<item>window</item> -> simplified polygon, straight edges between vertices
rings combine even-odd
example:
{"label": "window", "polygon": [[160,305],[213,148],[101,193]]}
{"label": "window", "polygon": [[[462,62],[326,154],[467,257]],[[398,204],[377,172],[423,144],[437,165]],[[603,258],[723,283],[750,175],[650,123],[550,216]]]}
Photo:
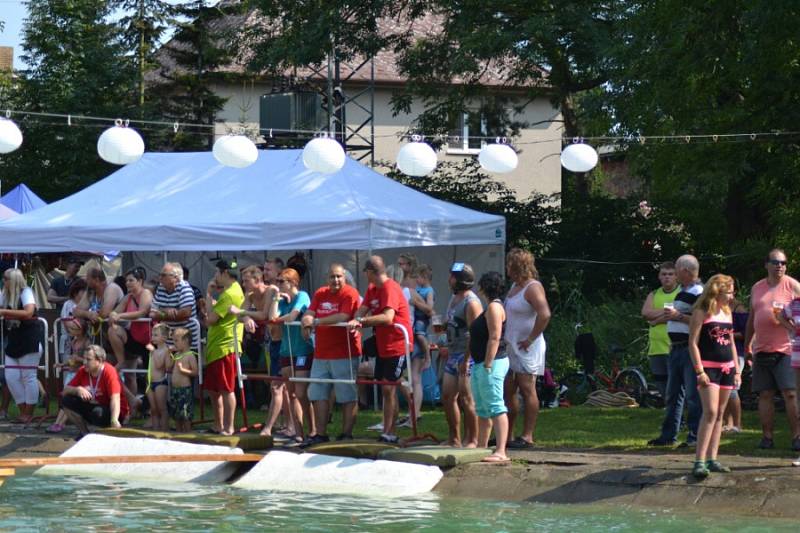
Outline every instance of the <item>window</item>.
{"label": "window", "polygon": [[447,147],[447,154],[478,154],[483,146],[491,141],[491,137],[501,137],[506,135],[505,130],[498,119],[493,119],[480,111],[470,111],[462,114],[455,128],[450,131]]}

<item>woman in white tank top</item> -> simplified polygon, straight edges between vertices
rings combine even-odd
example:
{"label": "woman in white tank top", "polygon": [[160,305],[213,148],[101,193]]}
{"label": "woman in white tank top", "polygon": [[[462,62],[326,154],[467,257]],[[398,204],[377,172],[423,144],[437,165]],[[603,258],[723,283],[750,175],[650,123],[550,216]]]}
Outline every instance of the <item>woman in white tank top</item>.
{"label": "woman in white tank top", "polygon": [[546,344],[542,333],[548,324],[551,315],[543,287],[539,281],[533,255],[529,252],[515,248],[508,253],[506,259],[507,273],[513,284],[505,300],[505,307],[507,318],[504,337],[510,365],[510,370],[506,378],[505,399],[509,412],[509,427],[513,430],[515,418],[519,410],[516,392],[520,391],[524,402],[524,424],[522,434],[509,442],[508,447],[520,449],[532,447],[534,440],[533,434],[539,409],[539,403],[536,391],[536,376],[544,374]]}

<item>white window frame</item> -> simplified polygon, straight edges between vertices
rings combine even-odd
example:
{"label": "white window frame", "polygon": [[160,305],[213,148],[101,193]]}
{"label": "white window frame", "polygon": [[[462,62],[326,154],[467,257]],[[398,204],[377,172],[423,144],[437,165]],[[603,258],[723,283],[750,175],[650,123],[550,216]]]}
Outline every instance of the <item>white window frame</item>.
{"label": "white window frame", "polygon": [[[469,125],[469,112],[462,113],[461,122],[459,125],[460,135],[460,146],[454,146],[452,142],[448,141],[446,145],[446,154],[453,155],[478,155],[483,147],[487,144],[485,139],[481,139],[481,146],[477,148],[471,148],[469,145],[470,130]],[[481,115],[481,131],[478,135],[486,136],[486,122],[485,117]]]}

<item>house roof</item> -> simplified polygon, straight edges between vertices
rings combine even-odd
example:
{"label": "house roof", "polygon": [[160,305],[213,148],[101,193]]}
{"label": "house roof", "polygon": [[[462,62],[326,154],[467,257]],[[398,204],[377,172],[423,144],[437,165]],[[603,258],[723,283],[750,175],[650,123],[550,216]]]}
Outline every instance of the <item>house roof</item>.
{"label": "house roof", "polygon": [[[382,19],[378,21],[379,31],[384,34],[406,30],[414,37],[419,38],[434,36],[440,32],[443,24],[443,16],[430,13],[411,21],[399,22],[394,19]],[[393,85],[405,83],[409,78],[399,70],[399,55],[392,50],[383,49],[374,58],[374,80],[376,84]],[[509,70],[509,61],[492,61],[487,63],[478,81],[480,85],[512,88],[519,85],[510,85],[505,72]],[[248,27],[259,24],[258,15],[254,9],[245,14],[228,15],[215,23],[220,31]],[[341,63],[340,72],[342,79],[350,82],[365,83],[370,81],[371,73],[369,68],[357,69],[363,62],[365,58],[357,58],[349,63]],[[247,63],[252,55],[249,51],[243,51],[231,62],[216,69],[216,72],[224,74],[243,74],[248,73]],[[285,70],[282,74],[287,77],[325,81],[325,76],[318,74],[312,68],[301,67]],[[176,46],[176,42],[170,41],[163,47],[158,55],[158,59],[163,69],[170,70],[177,68],[174,59],[169,53],[169,46]],[[464,83],[464,78],[455,77],[450,80],[452,84]],[[159,75],[154,73],[151,77],[152,81],[158,81]]]}

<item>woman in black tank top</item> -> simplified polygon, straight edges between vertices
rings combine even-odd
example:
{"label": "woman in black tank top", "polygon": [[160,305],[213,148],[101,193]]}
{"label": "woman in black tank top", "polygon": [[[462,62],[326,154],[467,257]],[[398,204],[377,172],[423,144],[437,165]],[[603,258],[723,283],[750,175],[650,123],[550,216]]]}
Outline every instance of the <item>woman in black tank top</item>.
{"label": "woman in black tank top", "polygon": [[695,305],[689,326],[689,352],[697,377],[697,385],[702,404],[703,415],[699,425],[696,447],[696,457],[692,473],[694,477],[702,479],[708,476],[710,472],[730,472],[730,468],[721,465],[717,459],[723,415],[731,391],[741,384],[741,376],[734,339],[730,305],[734,297],[734,283],[730,276],[716,274],[709,279]]}
{"label": "woman in black tank top", "polygon": [[506,405],[503,396],[504,382],[509,366],[507,357],[502,346],[503,326],[506,316],[501,297],[504,290],[504,280],[499,272],[488,272],[481,277],[478,284],[481,295],[489,302],[486,308],[471,324],[469,330],[469,345],[474,364],[471,383],[479,419],[478,434],[478,446],[487,447],[492,427],[494,427],[496,440],[496,448],[492,454],[482,460],[486,462],[503,463],[510,461],[505,451],[509,431]]}

